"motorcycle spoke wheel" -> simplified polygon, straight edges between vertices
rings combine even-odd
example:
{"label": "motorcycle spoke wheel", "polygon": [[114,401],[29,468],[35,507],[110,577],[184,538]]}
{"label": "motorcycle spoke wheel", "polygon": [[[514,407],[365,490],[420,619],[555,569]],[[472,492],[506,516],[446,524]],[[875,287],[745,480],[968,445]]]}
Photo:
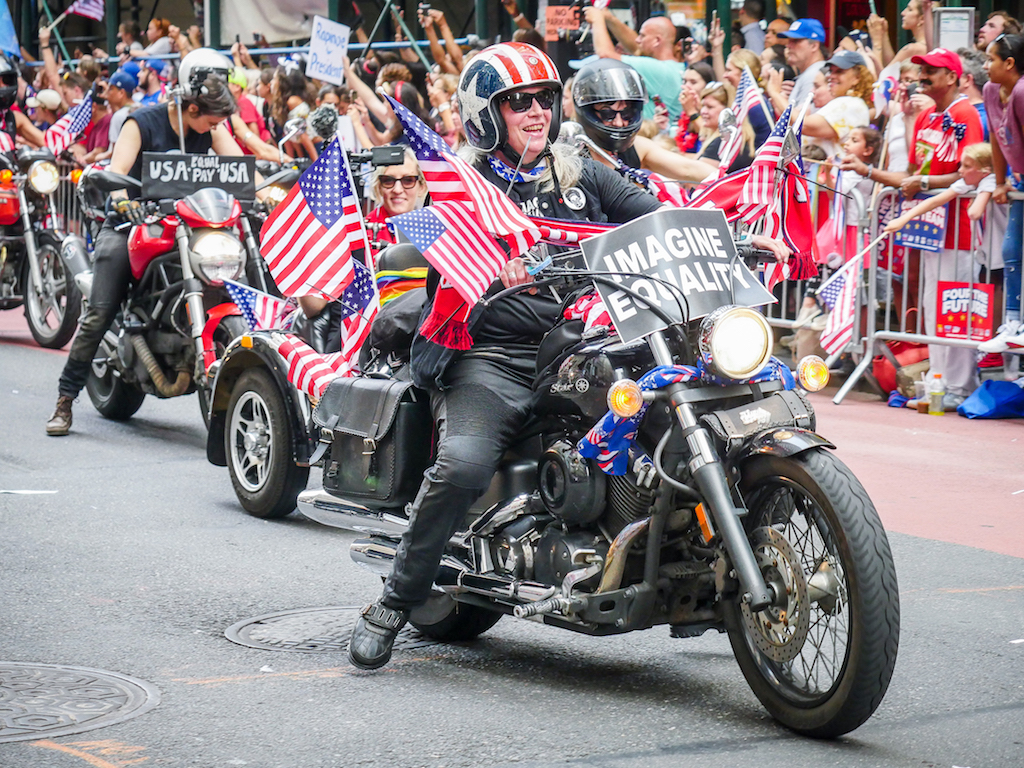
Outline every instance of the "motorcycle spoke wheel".
{"label": "motorcycle spoke wheel", "polygon": [[754,693],[773,716],[788,727],[808,735],[829,738],[845,734],[862,724],[881,703],[895,667],[899,632],[899,604],[895,570],[884,529],[863,487],[843,464],[823,449],[791,457],[755,457],[743,467],[742,493],[748,512],[745,521],[751,546],[765,580],[783,597],[763,611],[754,612],[735,599],[725,603],[730,637],[738,663]]}
{"label": "motorcycle spoke wheel", "polygon": [[38,238],[37,254],[40,270],[41,284],[36,286],[26,257],[24,279],[24,294],[25,316],[34,339],[42,346],[55,349],[63,347],[71,340],[77,327],[81,306],[81,297],[77,287],[68,275],[59,251],[59,243],[47,236]]}

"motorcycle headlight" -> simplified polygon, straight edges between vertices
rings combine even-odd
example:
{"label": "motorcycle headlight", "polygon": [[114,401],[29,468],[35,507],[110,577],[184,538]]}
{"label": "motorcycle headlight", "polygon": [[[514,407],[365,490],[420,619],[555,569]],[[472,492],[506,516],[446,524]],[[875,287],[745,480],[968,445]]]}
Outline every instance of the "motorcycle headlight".
{"label": "motorcycle headlight", "polygon": [[43,195],[48,195],[52,193],[57,189],[60,178],[58,168],[54,163],[43,160],[39,160],[32,164],[29,169],[27,176],[30,187],[36,192]]}
{"label": "motorcycle headlight", "polygon": [[204,282],[219,285],[225,280],[235,280],[240,276],[244,268],[246,259],[243,247],[238,238],[229,232],[218,230],[195,233],[190,244],[190,263],[197,277]]}
{"label": "motorcycle headlight", "polygon": [[698,340],[699,353],[704,364],[726,378],[737,380],[744,380],[754,376],[762,370],[770,359],[772,344],[772,331],[765,318],[759,313],[749,308],[737,306],[723,306],[706,316],[701,324]]}

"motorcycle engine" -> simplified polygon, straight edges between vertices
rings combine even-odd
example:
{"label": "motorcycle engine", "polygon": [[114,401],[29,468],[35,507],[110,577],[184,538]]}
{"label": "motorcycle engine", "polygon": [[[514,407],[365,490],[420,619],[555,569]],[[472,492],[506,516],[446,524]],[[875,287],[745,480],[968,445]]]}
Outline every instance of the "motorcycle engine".
{"label": "motorcycle engine", "polygon": [[572,444],[566,440],[559,440],[547,448],[538,462],[538,486],[542,502],[547,510],[558,519],[572,525],[586,525],[598,519],[604,511],[605,501],[605,475],[594,463],[578,454]]}

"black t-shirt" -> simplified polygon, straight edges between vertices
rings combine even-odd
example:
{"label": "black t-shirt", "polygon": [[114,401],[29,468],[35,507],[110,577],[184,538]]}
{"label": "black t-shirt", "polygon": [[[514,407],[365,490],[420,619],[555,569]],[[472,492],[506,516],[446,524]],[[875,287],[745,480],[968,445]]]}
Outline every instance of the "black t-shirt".
{"label": "black t-shirt", "polygon": [[[140,151],[129,175],[141,181],[142,173],[143,152],[176,152],[180,150],[180,139],[171,126],[168,109],[168,102],[141,108],[130,114],[127,120],[137,122],[142,140]],[[188,154],[207,154],[212,147],[212,132],[202,133],[191,131],[186,126],[185,147]]]}
{"label": "black t-shirt", "polygon": [[[739,153],[733,162],[729,167],[728,172],[733,172],[750,166],[753,161],[753,157],[749,152],[745,142]],[[716,136],[702,148],[699,157],[708,159],[717,160],[719,156],[719,150],[721,142],[721,136]]]}
{"label": "black t-shirt", "polygon": [[[662,205],[655,197],[622,178],[618,173],[588,158],[583,160],[583,169],[579,181],[573,186],[584,194],[585,203],[581,210],[574,210],[564,203],[568,187],[563,189],[561,201],[554,190],[544,192],[538,191],[538,182],[520,182],[513,185],[507,196],[529,215],[563,219],[599,222],[625,223],[657,209]],[[559,319],[560,302],[546,288],[534,295],[524,292],[498,302],[489,308],[474,332],[474,341],[491,344],[536,343]],[[476,166],[486,180],[503,190],[508,189],[509,183],[498,176],[487,163]]]}

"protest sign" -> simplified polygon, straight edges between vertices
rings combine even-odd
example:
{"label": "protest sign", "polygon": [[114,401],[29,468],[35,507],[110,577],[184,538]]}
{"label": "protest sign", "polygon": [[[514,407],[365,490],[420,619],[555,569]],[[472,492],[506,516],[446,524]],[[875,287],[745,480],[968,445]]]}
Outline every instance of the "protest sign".
{"label": "protest sign", "polygon": [[203,188],[220,188],[240,200],[255,200],[255,158],[251,156],[226,156],[193,154],[144,152],[142,168],[142,194],[149,199],[181,199]]}
{"label": "protest sign", "polygon": [[665,209],[656,211],[610,231],[584,240],[581,245],[588,268],[594,271],[614,273],[609,279],[646,299],[641,300],[615,287],[598,283],[597,288],[608,310],[614,326],[625,343],[666,327],[665,322],[649,308],[649,302],[677,321],[684,319],[680,308],[688,312],[688,321],[703,317],[722,305],[735,304],[754,307],[774,302],[774,298],[739,258],[724,213],[718,210]]}
{"label": "protest sign", "polygon": [[[947,217],[947,206],[943,205],[912,220],[900,231],[895,234],[895,244],[930,252],[938,252],[944,248],[945,232]],[[923,194],[909,200],[902,200],[899,215],[903,215],[910,211],[921,200],[928,199]]]}
{"label": "protest sign", "polygon": [[319,16],[314,16],[309,52],[305,73],[307,77],[336,85],[343,85],[345,76],[343,58],[347,53],[350,34],[350,27]]}
{"label": "protest sign", "polygon": [[943,281],[939,281],[937,285],[936,336],[954,339],[969,339],[973,341],[984,341],[992,338],[994,323],[994,286],[989,284]]}

